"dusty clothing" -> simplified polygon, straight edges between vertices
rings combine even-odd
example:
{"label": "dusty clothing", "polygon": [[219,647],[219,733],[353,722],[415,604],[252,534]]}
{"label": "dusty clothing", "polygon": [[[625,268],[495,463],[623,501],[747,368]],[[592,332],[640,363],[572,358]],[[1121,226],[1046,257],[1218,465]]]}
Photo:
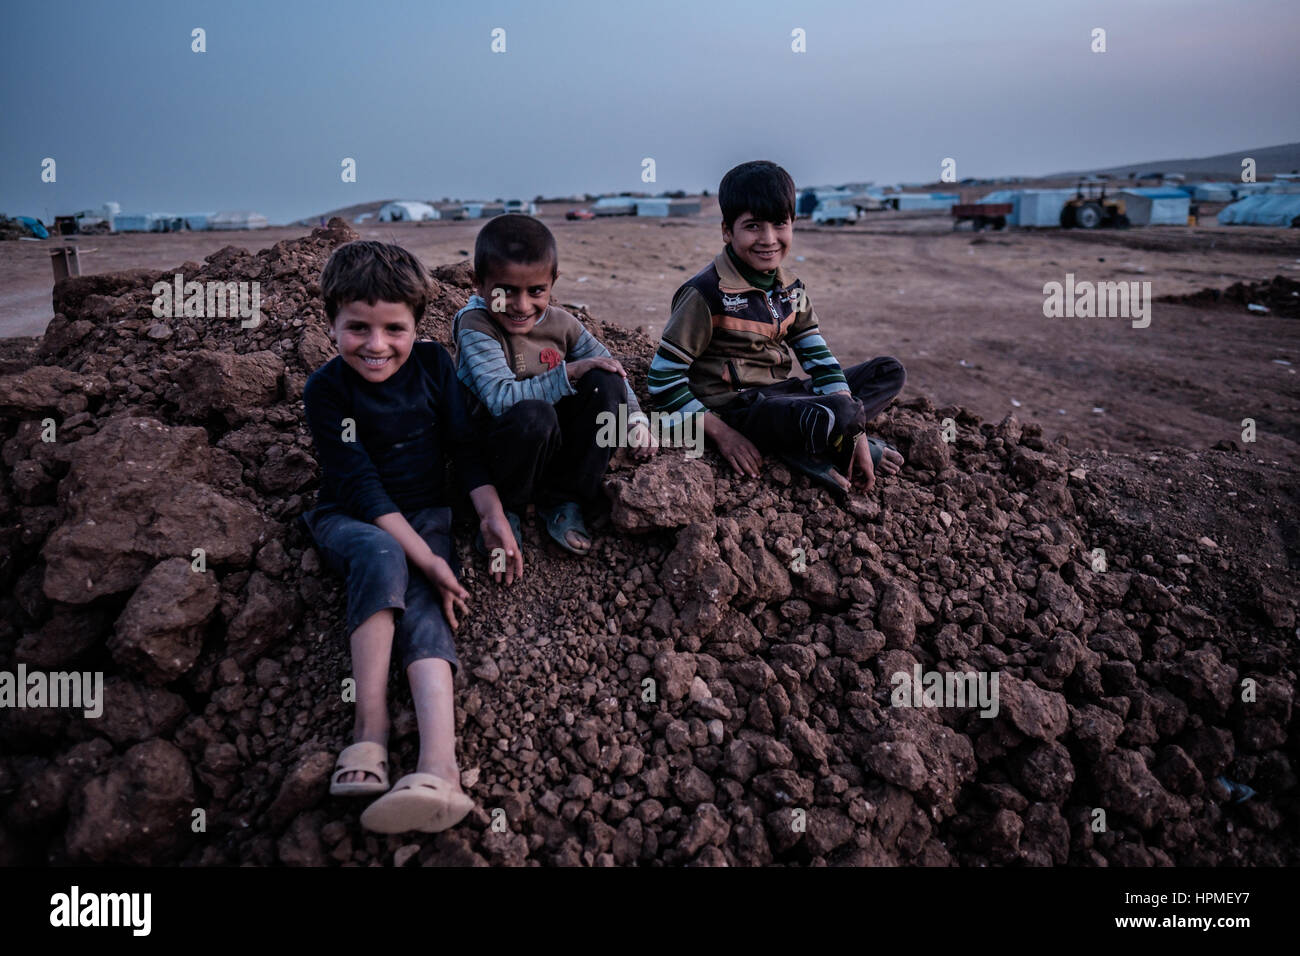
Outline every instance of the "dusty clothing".
{"label": "dusty clothing", "polygon": [[[567,363],[594,357],[610,357],[608,350],[571,314],[556,305],[550,305],[544,315],[526,335],[506,333],[491,317],[484,299],[476,295],[457,314],[452,328],[458,352],[457,375],[471,395],[471,413],[480,418],[501,416],[518,401],[535,400],[553,404],[576,393],[568,378]],[[628,405],[629,414],[639,412],[640,406],[628,383],[622,389],[621,399]]]}
{"label": "dusty clothing", "polygon": [[[324,505],[302,516],[327,566],[346,579],[347,622],[343,637],[344,646],[350,646],[350,635],[373,614],[388,607],[395,611],[394,650],[404,669],[417,660],[437,657],[448,661],[454,673],[460,668],[453,635],[445,615],[439,593],[424,573],[409,563],[399,542],[379,526],[351,518],[335,505]],[[442,557],[459,577],[460,567],[450,536],[451,508],[431,506],[406,516],[409,522],[435,555]]]}
{"label": "dusty clothing", "polygon": [[716,411],[723,421],[749,438],[762,453],[778,452],[836,459],[852,447],[852,441],[900,392],[907,378],[903,366],[893,357],[879,357],[844,370],[850,391],[818,396],[812,390],[811,380],[794,378],[767,387],[747,389],[731,403]]}
{"label": "dusty clothing", "polygon": [[554,404],[536,400],[519,401],[482,428],[486,462],[505,508],[519,513],[530,501],[545,509],[567,501],[590,502],[598,498],[604,475],[614,448],[601,446],[596,439],[599,428],[598,416],[606,412],[616,416],[622,393],[623,380],[618,374],[595,368],[578,379],[574,394],[560,399]]}
{"label": "dusty clothing", "polygon": [[772,290],[763,291],[744,278],[725,249],[708,266],[681,286],[674,296],[671,315],[652,363],[648,378],[649,391],[662,411],[689,414],[727,405],[743,389],[768,386],[787,380],[792,370],[791,348],[811,380],[816,395],[849,390],[842,371],[821,335],[818,320],[802,282],[782,267],[777,269]]}
{"label": "dusty clothing", "polygon": [[319,504],[336,503],[357,520],[371,522],[381,515],[450,504],[443,474],[448,454],[454,460],[465,491],[489,482],[475,442],[450,356],[437,342],[416,342],[406,362],[389,379],[376,383],[366,381],[338,355],[314,372],[305,384],[303,397],[306,416],[322,471]]}

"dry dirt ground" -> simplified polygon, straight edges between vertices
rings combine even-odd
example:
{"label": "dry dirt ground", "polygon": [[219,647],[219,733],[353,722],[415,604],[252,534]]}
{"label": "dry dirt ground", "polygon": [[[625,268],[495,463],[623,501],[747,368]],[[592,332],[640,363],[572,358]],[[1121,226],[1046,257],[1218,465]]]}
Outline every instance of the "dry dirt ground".
{"label": "dry dirt ground", "polygon": [[[1050,281],[1149,281],[1154,298],[1282,276],[1300,279],[1300,234],[1279,228],[1162,227],[1113,232],[1046,231],[952,232],[945,216],[882,212],[851,228],[798,226],[789,264],[806,282],[833,350],[845,365],[885,353],[898,357],[908,369],[910,390],[926,392],[938,403],[957,403],[992,421],[1012,411],[1023,421],[1040,421],[1049,435],[1066,432],[1075,450],[1143,451],[1172,446],[1198,450],[1242,437],[1242,419],[1253,418],[1257,427],[1256,457],[1292,466],[1300,461],[1300,323],[1272,314],[1256,315],[1235,304],[1197,308],[1156,301],[1150,326],[1141,330],[1122,320],[1043,317],[1043,285]],[[542,210],[558,239],[561,259],[556,299],[585,305],[598,317],[657,336],[669,314],[672,292],[721,247],[715,205],[698,218],[660,221],[624,218],[567,223],[560,205]],[[81,237],[83,274],[194,263],[230,243],[253,251],[309,231],[301,226],[250,233],[133,234]],[[0,245],[0,335],[38,335],[51,317],[49,243],[11,242]],[[360,235],[402,243],[432,267],[468,256],[480,221],[420,224],[361,224]]]}

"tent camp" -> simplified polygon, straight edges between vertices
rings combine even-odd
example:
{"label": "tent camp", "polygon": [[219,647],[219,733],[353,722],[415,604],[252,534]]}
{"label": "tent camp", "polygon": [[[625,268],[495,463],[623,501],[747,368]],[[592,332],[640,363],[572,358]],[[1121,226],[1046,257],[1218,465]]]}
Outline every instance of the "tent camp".
{"label": "tent camp", "polygon": [[259,213],[243,210],[245,211],[228,211],[220,212],[208,218],[208,228],[217,231],[257,229],[266,228],[270,225],[268,219]]}
{"label": "tent camp", "polygon": [[387,203],[380,208],[378,215],[379,221],[388,222],[413,222],[437,220],[441,218],[439,211],[427,203],[416,201],[393,201]]}
{"label": "tent camp", "polygon": [[1227,224],[1289,227],[1300,226],[1300,194],[1265,194],[1245,197],[1219,211],[1217,218],[1219,224]]}
{"label": "tent camp", "polygon": [[1171,187],[1136,187],[1121,191],[1120,195],[1125,203],[1125,211],[1132,225],[1187,225],[1188,221],[1191,198],[1184,190]]}

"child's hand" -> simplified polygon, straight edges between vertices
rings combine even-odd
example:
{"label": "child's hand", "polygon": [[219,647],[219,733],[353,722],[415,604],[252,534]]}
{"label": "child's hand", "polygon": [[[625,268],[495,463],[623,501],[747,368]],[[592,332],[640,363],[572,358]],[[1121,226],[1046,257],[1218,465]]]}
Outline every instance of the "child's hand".
{"label": "child's hand", "polygon": [[570,382],[575,382],[588,372],[597,368],[616,373],[626,379],[627,374],[620,362],[610,357],[603,357],[599,356],[566,364],[567,376]]}
{"label": "child's hand", "polygon": [[635,450],[634,455],[639,459],[647,459],[654,455],[658,448],[658,441],[645,423],[639,421],[630,429],[628,437],[629,445]]}
{"label": "child's hand", "polygon": [[850,485],[854,483],[855,470],[865,481],[865,490],[870,491],[875,485],[875,472],[870,453],[870,445],[865,435],[860,435],[854,447],[847,474]]}
{"label": "child's hand", "polygon": [[505,583],[510,584],[517,578],[522,578],[523,566],[522,551],[515,539],[508,521],[502,512],[481,519],[480,526],[485,545],[490,555],[498,548],[504,550],[506,558],[506,567],[504,571],[492,571],[494,578],[499,584],[504,576]]}
{"label": "child's hand", "polygon": [[460,583],[446,561],[434,554],[429,564],[421,568],[439,594],[448,623],[454,631],[458,626],[457,611],[465,615],[468,609],[466,602],[470,594]]}
{"label": "child's hand", "polygon": [[[757,477],[762,461],[762,457],[755,445],[740,432],[727,425],[717,418],[710,429],[714,441],[720,453],[738,473],[752,477]],[[715,416],[706,416],[706,421]]]}

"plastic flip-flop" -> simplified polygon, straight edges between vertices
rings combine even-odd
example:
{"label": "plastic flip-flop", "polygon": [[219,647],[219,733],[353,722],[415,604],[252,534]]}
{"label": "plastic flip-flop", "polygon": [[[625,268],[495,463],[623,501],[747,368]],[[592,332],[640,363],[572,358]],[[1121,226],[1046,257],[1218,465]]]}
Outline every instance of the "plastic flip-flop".
{"label": "plastic flip-flop", "polygon": [[439,832],[457,824],[473,809],[474,801],[446,780],[433,774],[415,773],[402,777],[392,789],[365,809],[361,816],[361,825],[372,832],[393,834],[411,831]]}
{"label": "plastic flip-flop", "polygon": [[803,455],[781,454],[780,458],[793,468],[809,477],[815,482],[841,495],[847,496],[848,490],[838,483],[832,476],[832,472],[836,471],[835,467],[831,462]]}
{"label": "plastic flip-flop", "polygon": [[[522,548],[521,520],[515,512],[506,509],[505,515],[514,537],[517,547]],[[478,554],[483,557],[489,557],[489,553],[481,530],[476,534],[475,543],[475,548]]]}
{"label": "plastic flip-flop", "polygon": [[539,513],[543,519],[548,533],[553,540],[568,552],[580,556],[590,553],[590,548],[584,550],[573,547],[567,539],[567,532],[574,531],[591,541],[591,537],[585,526],[579,504],[570,500],[548,509],[539,509]]}
{"label": "plastic flip-flop", "polygon": [[[386,746],[376,742],[362,741],[344,748],[338,756],[335,769],[331,777],[330,794],[337,796],[360,796],[386,792],[389,788],[387,768],[388,752]],[[360,772],[378,779],[342,783],[341,777],[351,772]]]}

